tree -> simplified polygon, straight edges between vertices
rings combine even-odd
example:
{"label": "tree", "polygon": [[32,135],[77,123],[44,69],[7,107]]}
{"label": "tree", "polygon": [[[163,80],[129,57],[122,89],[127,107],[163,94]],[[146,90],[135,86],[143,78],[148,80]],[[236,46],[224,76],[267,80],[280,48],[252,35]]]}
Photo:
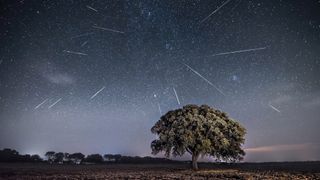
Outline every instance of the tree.
{"label": "tree", "polygon": [[113,154],[115,155],[111,154],[105,154],[104,157],[106,160],[106,161],[110,161],[117,162],[121,159],[122,156],[119,154]]}
{"label": "tree", "polygon": [[70,161],[70,157],[69,159],[70,154],[66,152],[64,154],[63,162],[66,163],[64,162],[69,163]]}
{"label": "tree", "polygon": [[46,152],[45,156],[46,156],[49,162],[51,163],[55,161],[55,152],[53,151],[49,151],[47,152]]}
{"label": "tree", "polygon": [[71,154],[68,156],[71,161],[76,164],[80,164],[81,162],[85,157],[86,156],[81,153],[74,153],[72,154]]}
{"label": "tree", "polygon": [[35,154],[33,156],[32,154],[30,158],[32,162],[41,162],[42,160],[42,159],[39,155]]}
{"label": "tree", "polygon": [[6,148],[0,151],[0,162],[16,162],[20,160],[21,159],[21,155],[15,150]]}
{"label": "tree", "polygon": [[226,113],[220,111],[205,105],[198,106],[196,105],[187,105],[180,109],[170,111],[161,117],[151,129],[151,132],[158,135],[158,138],[151,143],[152,153],[156,154],[164,150],[166,156],[169,157],[171,153],[174,156],[182,156],[186,151],[192,155],[192,166],[194,170],[198,169],[197,161],[200,155],[205,156],[212,156],[218,160],[231,161],[235,161],[242,160],[245,153],[241,147],[244,142],[244,136],[246,132],[245,128],[241,126],[238,122],[228,117]]}
{"label": "tree", "polygon": [[20,155],[16,150],[8,149],[2,149],[4,150],[0,150],[0,162],[41,162],[42,160],[40,156],[38,155],[29,155],[31,154]]}
{"label": "tree", "polygon": [[102,163],[103,161],[103,157],[99,154],[90,154],[92,155],[88,155],[85,159],[86,162],[95,163]]}
{"label": "tree", "polygon": [[57,152],[59,153],[55,153],[54,156],[54,162],[59,163],[63,163],[64,157],[65,157],[63,152]]}

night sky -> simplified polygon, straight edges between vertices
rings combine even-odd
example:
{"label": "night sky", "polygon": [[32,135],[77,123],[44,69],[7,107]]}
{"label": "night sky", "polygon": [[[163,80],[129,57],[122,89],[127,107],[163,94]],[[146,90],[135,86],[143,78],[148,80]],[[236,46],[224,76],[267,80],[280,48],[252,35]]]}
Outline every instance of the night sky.
{"label": "night sky", "polygon": [[49,150],[68,152],[99,153],[115,153],[146,156],[151,154],[150,143],[156,137],[150,133],[150,129],[163,113],[189,104],[207,104],[226,112],[247,128],[246,142],[244,146],[247,152],[246,161],[275,161],[320,160],[320,110],[320,0],[314,0],[190,0],[139,0],[115,0],[101,1],[69,0],[0,0],[0,148],[13,148],[22,153],[41,154]]}

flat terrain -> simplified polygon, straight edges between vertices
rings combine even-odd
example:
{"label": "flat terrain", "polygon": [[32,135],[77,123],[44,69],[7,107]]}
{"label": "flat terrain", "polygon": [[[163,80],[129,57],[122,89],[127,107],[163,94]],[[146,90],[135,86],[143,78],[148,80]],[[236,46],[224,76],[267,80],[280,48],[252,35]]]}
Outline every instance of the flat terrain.
{"label": "flat terrain", "polygon": [[229,165],[223,164],[202,164],[198,165],[202,168],[198,171],[193,171],[189,169],[190,164],[186,163],[168,164],[113,164],[91,165],[60,165],[38,164],[5,163],[0,164],[0,179],[6,180],[15,179],[86,179],[168,179],[320,179],[320,162],[300,162],[296,163],[245,163]]}

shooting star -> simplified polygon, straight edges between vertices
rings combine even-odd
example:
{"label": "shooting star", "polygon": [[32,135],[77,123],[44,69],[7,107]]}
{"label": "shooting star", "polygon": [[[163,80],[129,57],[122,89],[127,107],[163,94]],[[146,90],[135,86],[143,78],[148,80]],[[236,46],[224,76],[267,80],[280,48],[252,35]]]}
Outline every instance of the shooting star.
{"label": "shooting star", "polygon": [[81,47],[85,46],[88,42],[89,41],[85,41],[85,42],[81,44]]}
{"label": "shooting star", "polygon": [[269,107],[276,111],[280,113],[281,111],[272,105],[270,104],[272,103],[267,104],[269,105]]}
{"label": "shooting star", "polygon": [[255,51],[263,50],[267,48],[268,47],[259,47],[261,48],[256,48],[248,49],[240,50],[228,52],[219,53],[211,55],[210,56],[210,57],[217,56],[226,55],[240,53]]}
{"label": "shooting star", "polygon": [[88,36],[94,34],[94,32],[87,32],[89,33],[85,33],[71,37],[70,39],[73,39],[81,37]]}
{"label": "shooting star", "polygon": [[211,13],[206,17],[202,20],[201,19],[200,24],[202,24],[204,22],[211,16],[217,12],[224,6],[232,0],[228,0],[226,1],[220,6]]}
{"label": "shooting star", "polygon": [[98,12],[99,11],[94,8],[88,5],[86,7],[91,10],[96,11],[94,12]]}
{"label": "shooting star", "polygon": [[61,98],[59,98],[59,99],[49,106],[48,109],[50,109],[54,106],[60,101],[63,99]]}
{"label": "shooting star", "polygon": [[162,115],[162,110],[160,105],[158,101],[157,106],[158,104],[158,108],[160,115],[161,117]]}
{"label": "shooting star", "polygon": [[102,30],[107,31],[118,33],[120,33],[124,34],[125,32],[112,29],[103,27],[96,26],[92,26],[93,28]]}
{"label": "shooting star", "polygon": [[180,101],[177,93],[174,87],[173,86],[173,90],[178,104],[180,105]]}
{"label": "shooting star", "polygon": [[215,88],[218,92],[225,96],[227,96],[221,91],[223,90],[221,90],[211,82],[200,74],[200,73],[195,70],[188,65],[184,63],[183,63],[185,66],[193,72],[204,80],[210,85]]}
{"label": "shooting star", "polygon": [[90,97],[90,99],[92,99],[96,97],[99,93],[105,89],[105,86],[104,86],[99,90],[95,93],[95,94]]}
{"label": "shooting star", "polygon": [[238,6],[241,2],[243,0],[239,0],[237,4],[233,5],[235,6],[229,11],[232,12],[233,12],[234,9],[238,7]]}
{"label": "shooting star", "polygon": [[37,109],[45,103],[48,99],[49,98],[46,99],[39,104],[34,108],[36,110]]}
{"label": "shooting star", "polygon": [[87,56],[87,54],[79,52],[72,51],[66,50],[65,50],[62,52],[73,54],[85,56]]}

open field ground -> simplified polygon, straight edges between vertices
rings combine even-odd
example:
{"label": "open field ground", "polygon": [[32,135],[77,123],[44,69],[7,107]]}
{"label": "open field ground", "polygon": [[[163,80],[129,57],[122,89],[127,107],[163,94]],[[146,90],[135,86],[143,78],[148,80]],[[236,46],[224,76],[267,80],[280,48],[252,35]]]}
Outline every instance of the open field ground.
{"label": "open field ground", "polygon": [[300,162],[298,163],[246,163],[229,165],[199,164],[201,170],[197,171],[193,171],[189,169],[190,165],[186,163],[168,164],[113,164],[91,165],[60,165],[38,164],[4,163],[0,164],[0,180],[21,179],[74,179],[147,179],[320,179],[320,162]]}

